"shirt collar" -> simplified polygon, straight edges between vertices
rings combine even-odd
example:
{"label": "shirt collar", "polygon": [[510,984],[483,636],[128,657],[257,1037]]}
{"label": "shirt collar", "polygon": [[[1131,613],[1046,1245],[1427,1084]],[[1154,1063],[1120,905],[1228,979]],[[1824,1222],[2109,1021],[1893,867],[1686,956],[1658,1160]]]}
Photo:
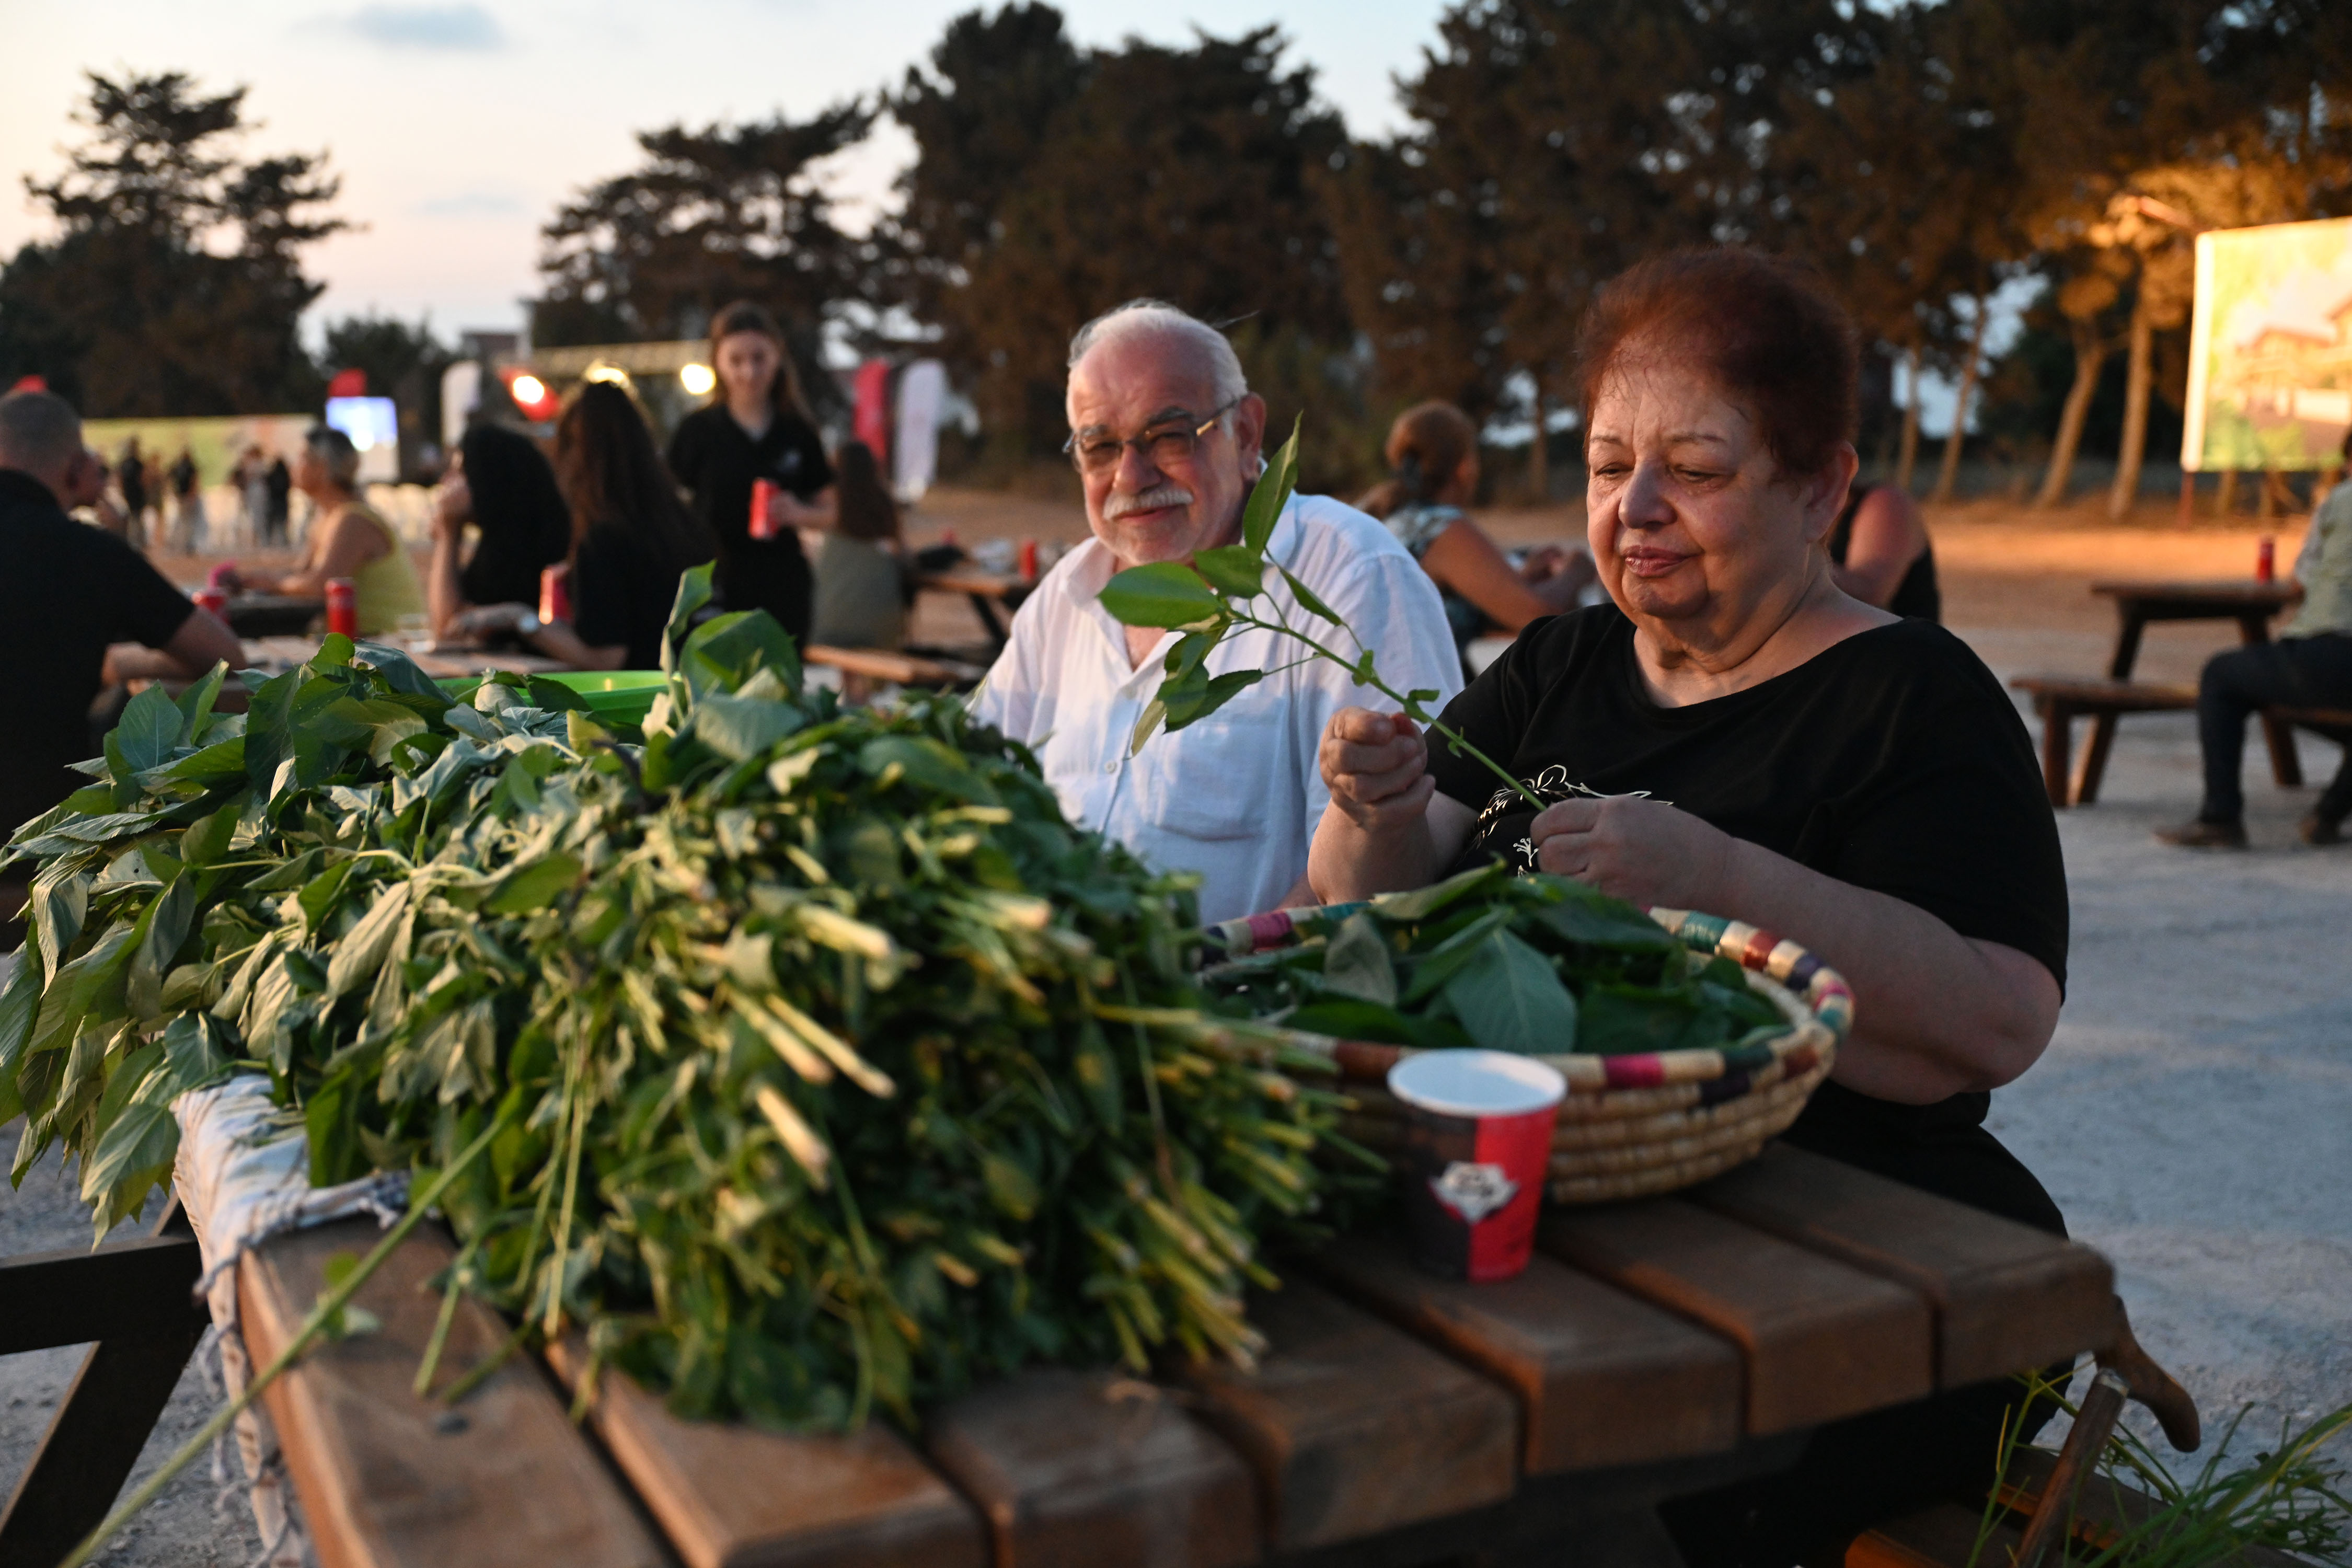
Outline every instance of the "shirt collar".
{"label": "shirt collar", "polygon": [[[1099,595],[1112,576],[1116,559],[1099,538],[1090,534],[1062,569],[1068,574],[1066,591],[1100,632],[1125,668],[1128,658],[1124,627],[1099,604]],[[1267,556],[1286,565],[1295,557],[1304,530],[1298,515],[1300,499],[1295,492],[1286,504],[1268,540]],[[1153,668],[1153,661],[1148,658],[1137,671]]]}

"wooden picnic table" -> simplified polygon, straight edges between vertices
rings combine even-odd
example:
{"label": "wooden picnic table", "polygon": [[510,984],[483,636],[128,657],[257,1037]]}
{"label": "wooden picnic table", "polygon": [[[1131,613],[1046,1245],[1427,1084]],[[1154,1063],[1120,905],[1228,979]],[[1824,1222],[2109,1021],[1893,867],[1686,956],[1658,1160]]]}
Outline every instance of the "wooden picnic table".
{"label": "wooden picnic table", "polygon": [[223,616],[230,629],[244,639],[302,634],[324,615],[324,598],[317,595],[293,595],[245,591],[229,596]]}
{"label": "wooden picnic table", "polygon": [[[1359,1236],[1285,1267],[1286,1287],[1252,1303],[1273,1348],[1254,1374],[1223,1365],[1170,1368],[1165,1379],[1032,1369],[933,1409],[914,1436],[877,1420],[856,1436],[789,1436],[677,1419],[628,1378],[605,1370],[587,1414],[593,1442],[565,1418],[579,1352],[506,1363],[454,1408],[410,1388],[439,1305],[425,1284],[455,1255],[447,1236],[420,1228],[358,1297],[383,1328],[323,1347],[266,1395],[323,1563],[430,1568],[557,1562],[593,1568],[937,1565],[940,1568],[1055,1568],[1066,1564],[1398,1564],[1574,1542],[1580,1562],[1672,1561],[1654,1510],[1658,1501],[1787,1468],[1814,1426],[2105,1347],[2116,1331],[2110,1266],[2090,1249],[1784,1146],[1681,1196],[1549,1213],[1531,1267],[1514,1281],[1472,1287],[1420,1273],[1393,1237]],[[350,1222],[270,1241],[240,1266],[244,1334],[257,1363],[274,1355],[319,1295],[331,1258],[372,1245],[373,1226]],[[470,1300],[459,1306],[436,1379],[444,1388],[508,1341],[507,1323]]]}
{"label": "wooden picnic table", "polygon": [[[437,679],[467,679],[493,669],[530,675],[563,671],[572,668],[559,660],[526,651],[443,648],[418,649],[404,647],[402,651],[427,675]],[[321,643],[320,638],[307,636],[282,636],[243,639],[243,648],[249,668],[289,668],[315,656]]]}
{"label": "wooden picnic table", "polygon": [[1034,587],[1035,582],[1014,575],[990,573],[967,563],[940,571],[918,573],[916,581],[919,590],[961,595],[969,600],[996,650],[1003,648],[1009,637],[1009,616]]}
{"label": "wooden picnic table", "polygon": [[[2115,601],[2119,622],[2117,641],[2108,671],[2111,680],[2129,680],[2147,626],[2155,622],[2198,620],[2236,620],[2244,647],[2268,643],[2271,619],[2302,599],[2302,585],[2291,579],[2265,583],[2246,579],[2190,581],[2095,581],[2090,592]],[[2276,783],[2282,787],[2298,787],[2304,783],[2291,724],[2267,716],[2262,721]],[[2089,754],[2104,759],[2110,748],[2120,715],[2105,711],[2095,719]]]}

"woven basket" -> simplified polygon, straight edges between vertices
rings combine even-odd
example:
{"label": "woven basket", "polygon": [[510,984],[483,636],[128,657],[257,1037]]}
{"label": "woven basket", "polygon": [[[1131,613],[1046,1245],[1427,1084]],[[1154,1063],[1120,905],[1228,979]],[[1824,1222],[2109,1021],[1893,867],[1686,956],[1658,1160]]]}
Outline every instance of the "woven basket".
{"label": "woven basket", "polygon": [[[1814,1089],[1827,1077],[1853,1017],[1852,993],[1843,979],[1798,944],[1745,922],[1683,910],[1653,909],[1650,915],[1702,960],[1720,955],[1742,964],[1748,984],[1784,1015],[1786,1027],[1721,1048],[1611,1056],[1569,1054],[1537,1057],[1561,1072],[1569,1086],[1554,1130],[1547,1190],[1557,1203],[1594,1203],[1665,1193],[1696,1184],[1750,1159],[1796,1119]],[[1380,1152],[1391,1152],[1400,1140],[1402,1110],[1384,1088],[1387,1070],[1413,1048],[1301,1034],[1293,1041],[1334,1060],[1358,1105],[1341,1131]],[[1237,958],[1319,934],[1366,905],[1351,904],[1276,911],[1224,922],[1213,931],[1228,956]]]}

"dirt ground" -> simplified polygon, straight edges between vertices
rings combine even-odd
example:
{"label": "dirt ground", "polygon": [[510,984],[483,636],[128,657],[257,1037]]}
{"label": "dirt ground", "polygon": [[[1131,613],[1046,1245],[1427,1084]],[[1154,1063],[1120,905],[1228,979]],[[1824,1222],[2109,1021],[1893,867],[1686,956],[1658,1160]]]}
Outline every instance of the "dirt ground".
{"label": "dirt ground", "polygon": [[[2282,1419],[2300,1421],[2352,1400],[2352,967],[2345,963],[2345,914],[2352,894],[2352,849],[2310,850],[2292,830],[2315,792],[2273,787],[2257,745],[2248,754],[2250,853],[2196,853],[2158,847],[2149,830],[2195,809],[2199,755],[2188,714],[2137,717],[2124,724],[2100,803],[2060,815],[2075,921],[2067,1001],[2053,1047],[2034,1070],[1996,1096],[1990,1126],[2034,1169],[2065,1212],[2074,1233],[2111,1257],[2143,1342],[2189,1387],[2215,1432],[2243,1406],[2252,1410],[2238,1449],[2264,1447]],[[2300,544],[2300,521],[2180,526],[2153,506],[2116,527],[2088,501],[2052,516],[1985,501],[1930,512],[1948,622],[1998,673],[2101,670],[2116,634],[2112,607],[2088,592],[2095,580],[2251,576],[2260,535],[2273,533],[2282,572]],[[236,1504],[215,1514],[210,1479],[199,1465],[105,1562],[173,1567],[239,1562],[254,1550],[249,1521]],[[966,544],[999,538],[1074,542],[1085,536],[1076,505],[941,489],[909,517],[908,536],[919,545],[950,529]],[[81,1353],[68,1349],[0,1360],[0,1488],[11,1487]],[[68,1174],[48,1161],[16,1193],[0,1188],[0,1255],[88,1245],[88,1220]],[[2137,672],[2150,679],[2193,679],[2203,658],[2236,638],[2224,624],[2151,627]],[[1482,521],[1511,544],[1580,536],[1580,512],[1557,509],[1489,513]],[[192,1369],[142,1461],[142,1472],[204,1418],[209,1395]],[[922,640],[968,642],[980,630],[961,601],[927,598]],[[2336,746],[2303,736],[2305,776],[2323,781],[2338,764]]]}

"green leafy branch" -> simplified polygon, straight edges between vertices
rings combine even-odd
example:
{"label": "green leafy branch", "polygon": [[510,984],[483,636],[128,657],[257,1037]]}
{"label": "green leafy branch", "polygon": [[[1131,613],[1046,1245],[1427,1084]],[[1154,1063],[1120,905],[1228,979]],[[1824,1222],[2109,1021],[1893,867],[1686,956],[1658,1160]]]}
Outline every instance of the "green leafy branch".
{"label": "green leafy branch", "polygon": [[[1105,609],[1122,625],[1177,630],[1183,634],[1164,658],[1162,682],[1133,730],[1130,755],[1163,726],[1172,733],[1209,715],[1267,676],[1265,669],[1235,669],[1212,676],[1205,669],[1210,654],[1237,627],[1254,627],[1289,638],[1394,702],[1405,715],[1444,739],[1455,754],[1474,757],[1538,811],[1546,805],[1514,775],[1438,719],[1427,707],[1440,693],[1427,688],[1401,692],[1380,677],[1374,651],[1297,576],[1265,554],[1275,527],[1296,486],[1298,435],[1297,426],[1257,479],[1244,510],[1241,542],[1199,551],[1189,563],[1167,562],[1134,567],[1113,575],[1098,596]],[[1347,634],[1359,650],[1354,658],[1342,654],[1308,628],[1293,624],[1267,586],[1268,569],[1279,574],[1301,609]],[[1264,615],[1252,607],[1265,600]]]}

